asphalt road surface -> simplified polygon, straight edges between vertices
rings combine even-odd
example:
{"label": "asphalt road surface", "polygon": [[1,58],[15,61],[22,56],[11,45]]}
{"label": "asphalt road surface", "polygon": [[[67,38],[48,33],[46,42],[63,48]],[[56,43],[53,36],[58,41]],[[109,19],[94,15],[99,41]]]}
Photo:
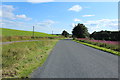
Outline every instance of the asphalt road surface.
{"label": "asphalt road surface", "polygon": [[9,44],[19,42],[24,42],[37,41],[42,41],[40,40],[20,40],[22,41],[17,41],[5,42],[0,42],[0,45]]}
{"label": "asphalt road surface", "polygon": [[42,67],[40,67],[34,71],[31,75],[31,78],[118,78],[118,56],[105,52],[89,47],[75,42],[70,40],[60,40],[56,45],[46,61]]}

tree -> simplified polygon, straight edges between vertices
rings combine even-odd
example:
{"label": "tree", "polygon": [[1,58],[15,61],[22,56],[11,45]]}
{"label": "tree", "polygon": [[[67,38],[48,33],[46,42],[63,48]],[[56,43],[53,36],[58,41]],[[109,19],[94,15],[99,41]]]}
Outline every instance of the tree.
{"label": "tree", "polygon": [[90,34],[90,38],[93,38],[97,40],[105,40],[118,41],[120,40],[119,35],[120,35],[120,31],[110,31],[104,30],[106,31],[101,30],[103,31],[93,32],[94,33]]}
{"label": "tree", "polygon": [[63,36],[68,37],[69,35],[69,33],[68,32],[64,30],[62,33]]}
{"label": "tree", "polygon": [[85,27],[85,25],[78,23],[78,25],[75,25],[75,26],[72,32],[73,36],[74,37],[81,38],[85,38],[89,37],[89,33],[88,32],[87,27]]}

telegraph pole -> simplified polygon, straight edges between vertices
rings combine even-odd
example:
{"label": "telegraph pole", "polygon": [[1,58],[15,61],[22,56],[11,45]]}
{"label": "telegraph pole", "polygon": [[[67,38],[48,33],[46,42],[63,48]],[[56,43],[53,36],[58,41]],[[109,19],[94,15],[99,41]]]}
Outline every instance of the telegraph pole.
{"label": "telegraph pole", "polygon": [[53,32],[52,30],[52,34],[53,36]]}
{"label": "telegraph pole", "polygon": [[34,25],[33,27],[33,39],[34,37]]}

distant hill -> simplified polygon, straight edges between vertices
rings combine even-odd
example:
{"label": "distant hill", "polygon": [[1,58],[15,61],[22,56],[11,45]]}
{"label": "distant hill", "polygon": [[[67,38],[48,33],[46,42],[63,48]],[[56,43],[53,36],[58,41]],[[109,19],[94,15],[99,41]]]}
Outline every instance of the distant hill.
{"label": "distant hill", "polygon": [[[0,28],[1,31],[2,29],[2,35],[3,37],[14,36],[33,36],[33,32],[31,31],[25,31],[12,29],[2,28]],[[34,32],[35,37],[36,36],[43,37],[57,37],[57,35],[53,35],[45,33],[39,32]]]}

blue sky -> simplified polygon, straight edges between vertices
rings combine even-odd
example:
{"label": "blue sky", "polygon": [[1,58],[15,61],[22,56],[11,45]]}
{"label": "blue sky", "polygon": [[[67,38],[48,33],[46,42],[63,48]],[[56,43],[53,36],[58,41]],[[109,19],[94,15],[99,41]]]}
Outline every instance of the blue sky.
{"label": "blue sky", "polygon": [[44,2],[40,3],[36,2],[37,3],[29,2],[3,2],[1,12],[3,13],[2,17],[1,15],[0,16],[3,19],[1,20],[2,27],[7,28],[14,29],[31,31],[32,30],[32,26],[35,26],[35,31],[48,33],[51,34],[52,32],[53,31],[56,35],[56,33],[60,33],[64,30],[67,30],[70,34],[75,24],[79,23],[83,23],[87,27],[89,32],[92,33],[93,31],[108,30],[112,30],[110,31],[117,30],[118,30],[118,3],[116,2]]}
{"label": "blue sky", "polygon": [[118,2],[120,0],[1,0],[4,2]]}

